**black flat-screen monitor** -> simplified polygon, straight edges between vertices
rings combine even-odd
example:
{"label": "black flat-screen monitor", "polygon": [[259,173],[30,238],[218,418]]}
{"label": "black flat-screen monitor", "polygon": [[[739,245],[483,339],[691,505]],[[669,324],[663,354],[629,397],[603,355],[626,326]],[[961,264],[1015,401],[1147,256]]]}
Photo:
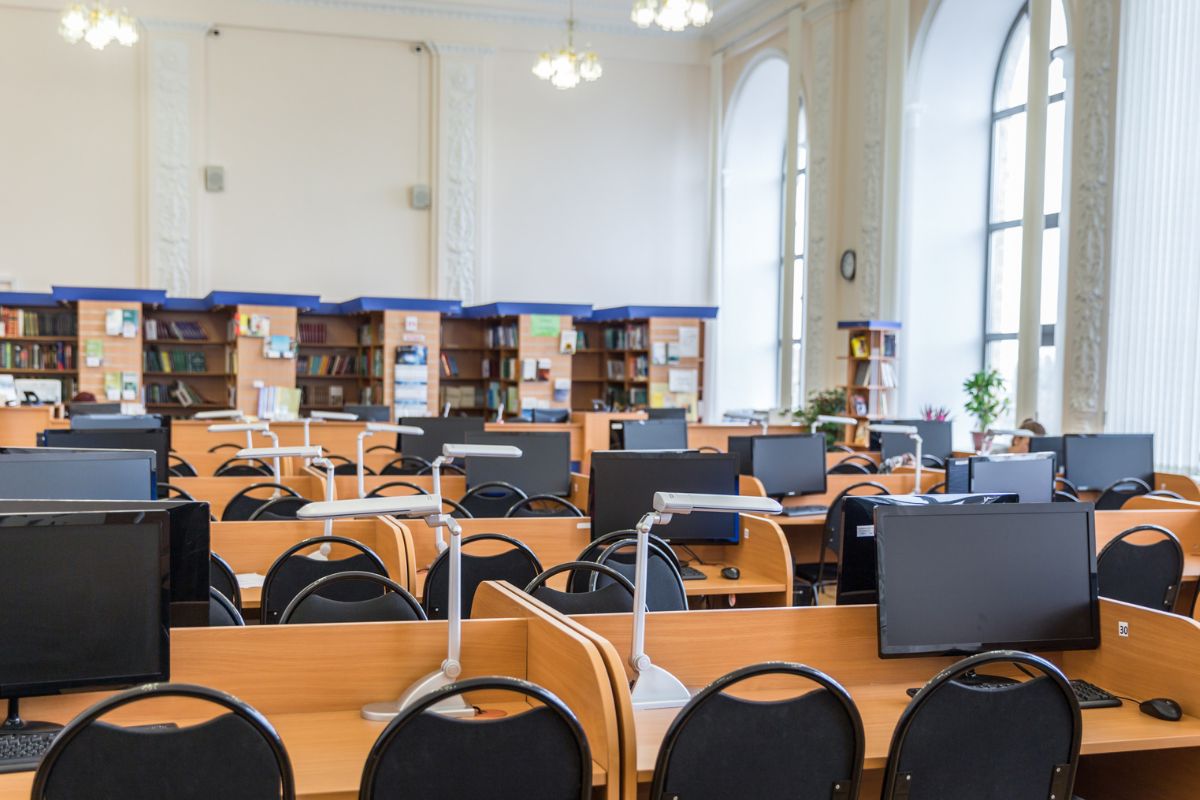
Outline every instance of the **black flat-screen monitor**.
{"label": "black flat-screen monitor", "polygon": [[468,490],[485,482],[502,481],[513,484],[529,495],[542,494],[564,496],[570,493],[570,434],[566,432],[470,432],[466,434],[467,444],[508,445],[521,448],[522,457],[514,459],[484,458],[466,458],[466,482]]}
{"label": "black flat-screen monitor", "polygon": [[51,448],[0,448],[0,499],[81,499],[156,500],[156,453],[149,450],[106,450]]}
{"label": "black flat-screen monitor", "polygon": [[390,407],[383,405],[347,404],[343,406],[343,412],[357,415],[359,421],[382,422],[386,423],[391,422]]}
{"label": "black flat-screen monitor", "polygon": [[22,697],[56,694],[70,689],[119,686],[169,680],[169,540],[167,514],[161,511],[0,515],[0,637],[0,697]]}
{"label": "black flat-screen monitor", "polygon": [[878,600],[875,531],[876,509],[888,506],[971,505],[998,503],[1017,503],[1017,496],[1013,494],[964,494],[938,495],[895,495],[849,496],[843,500],[838,530],[835,532],[841,543],[841,551],[837,557],[838,568],[836,604],[841,605],[875,604]]}
{"label": "black flat-screen monitor", "polygon": [[1000,649],[1030,651],[1093,649],[1100,645],[1098,593],[1093,506],[1082,503],[957,506],[879,507],[875,520],[879,592],[879,650],[881,657],[928,655],[962,655]]}
{"label": "black flat-screen monitor", "polygon": [[443,445],[447,443],[465,444],[467,433],[480,433],[484,431],[484,419],[480,417],[406,417],[399,420],[400,425],[420,427],[424,432],[422,436],[397,435],[397,449],[405,456],[414,456],[426,459],[431,462],[442,454]]}
{"label": "black flat-screen monitor", "polygon": [[139,501],[76,500],[0,500],[0,514],[35,514],[73,512],[165,511],[168,516],[170,543],[170,623],[172,627],[203,627],[208,625],[210,540],[210,505],[206,502],[178,500]]}
{"label": "black flat-screen monitor", "polygon": [[827,492],[826,467],[826,442],[824,434],[762,435],[756,436],[728,437],[729,452],[739,455],[741,473],[758,478],[768,496],[779,497]]}
{"label": "black flat-screen monitor", "polygon": [[688,409],[684,408],[649,408],[646,412],[650,420],[670,419],[685,420],[686,422]]}
{"label": "black flat-screen monitor", "polygon": [[121,412],[121,402],[94,402],[80,401],[67,403],[68,415],[72,417],[87,415],[119,415]]}
{"label": "black flat-screen monitor", "polygon": [[152,450],[156,455],[156,481],[167,482],[169,466],[168,456],[170,449],[169,437],[166,429],[160,427],[140,430],[112,429],[78,430],[46,429],[41,436],[43,446],[54,448],[128,450]]}
{"label": "black flat-screen monitor", "polygon": [[1061,472],[1064,464],[1063,443],[1063,436],[1035,436],[1029,438],[1029,452],[1033,453],[1040,452],[1045,452],[1054,453],[1057,471]]}
{"label": "black flat-screen monitor", "polygon": [[[948,421],[908,420],[889,420],[887,424],[908,425],[915,426],[922,439],[922,454],[936,457],[944,461],[953,455],[953,440],[952,423]],[[871,448],[881,450],[881,456],[884,460],[908,453],[915,453],[915,443],[908,434],[888,433],[871,433]]]}
{"label": "black flat-screen monitor", "polygon": [[1139,478],[1154,487],[1154,443],[1153,434],[1070,434],[1063,437],[1065,477],[1081,491],[1100,491],[1125,478]]}
{"label": "black flat-screen monitor", "polygon": [[[592,538],[619,530],[633,529],[644,514],[653,510],[653,495],[660,491],[711,494],[739,494],[738,457],[733,454],[665,452],[599,451],[592,454],[589,488],[589,504]],[[740,537],[738,514],[699,513],[675,515],[667,525],[655,527],[653,533],[670,541],[682,543],[736,543]]]}
{"label": "black flat-screen monitor", "polygon": [[554,423],[559,424],[569,422],[571,413],[569,409],[547,408],[549,409],[534,408],[536,409],[525,409],[515,419],[520,422],[539,423]]}
{"label": "black flat-screen monitor", "polygon": [[124,415],[120,414],[92,414],[86,415],[72,416],[70,420],[72,430],[95,430],[99,429],[114,430],[120,429],[129,430],[142,430],[164,427],[164,416],[156,414]]}
{"label": "black flat-screen monitor", "polygon": [[1046,453],[1031,453],[973,457],[969,459],[969,491],[973,493],[1016,493],[1021,503],[1047,503],[1053,500],[1055,465],[1053,455]]}
{"label": "black flat-screen monitor", "polygon": [[612,448],[618,450],[686,450],[688,446],[688,434],[686,421],[682,419],[660,419],[656,420],[625,420],[611,423]]}

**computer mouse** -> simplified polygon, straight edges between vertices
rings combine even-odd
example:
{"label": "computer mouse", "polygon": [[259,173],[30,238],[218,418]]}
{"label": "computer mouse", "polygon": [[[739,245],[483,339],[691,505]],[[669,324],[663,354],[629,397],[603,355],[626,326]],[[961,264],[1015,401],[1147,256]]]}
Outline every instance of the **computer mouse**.
{"label": "computer mouse", "polygon": [[1153,698],[1140,703],[1139,707],[1141,712],[1157,719],[1168,721],[1179,721],[1183,713],[1179,704],[1174,700],[1167,698]]}
{"label": "computer mouse", "polygon": [[738,580],[740,577],[740,571],[737,567],[729,566],[731,567],[726,567],[721,570],[721,575],[725,578],[731,580]]}

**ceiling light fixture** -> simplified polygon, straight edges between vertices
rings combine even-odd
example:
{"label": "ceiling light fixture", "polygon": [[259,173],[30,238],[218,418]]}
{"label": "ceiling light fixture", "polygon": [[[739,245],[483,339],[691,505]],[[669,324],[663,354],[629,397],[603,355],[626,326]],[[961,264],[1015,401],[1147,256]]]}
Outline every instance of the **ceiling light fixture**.
{"label": "ceiling light fixture", "polygon": [[84,3],[72,3],[64,11],[60,21],[60,35],[68,42],[73,44],[84,41],[94,49],[101,50],[114,41],[129,48],[139,40],[136,21],[124,8],[116,12],[98,0],[89,7]]}
{"label": "ceiling light fixture", "polygon": [[712,0],[635,0],[631,13],[631,19],[640,28],[647,28],[656,23],[665,31],[674,32],[684,31],[689,26],[702,27],[712,20],[713,16]]}
{"label": "ceiling light fixture", "polygon": [[533,74],[540,79],[549,81],[552,85],[561,90],[572,89],[582,81],[593,82],[602,77],[603,71],[598,54],[590,50],[582,52],[576,50],[573,41],[575,22],[572,1],[567,22],[567,44],[555,53],[543,52],[532,69]]}

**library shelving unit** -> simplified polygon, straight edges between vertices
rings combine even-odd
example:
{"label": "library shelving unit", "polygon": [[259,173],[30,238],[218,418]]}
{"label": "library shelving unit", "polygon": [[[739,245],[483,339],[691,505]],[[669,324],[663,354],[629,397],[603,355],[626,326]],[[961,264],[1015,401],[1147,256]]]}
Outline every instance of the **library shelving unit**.
{"label": "library shelving unit", "polygon": [[187,416],[198,411],[232,407],[236,400],[236,346],[228,337],[232,310],[226,307],[214,308],[206,299],[168,298],[161,303],[146,306],[143,333],[142,373],[145,384],[144,396],[148,412]]}
{"label": "library shelving unit", "polygon": [[846,363],[846,380],[842,387],[846,394],[846,416],[859,420],[856,430],[845,430],[843,442],[865,444],[867,440],[866,423],[891,418],[897,413],[898,367],[897,363],[899,322],[874,320],[838,321],[838,329],[847,333],[847,350],[838,358]]}
{"label": "library shelving unit", "polygon": [[580,325],[581,335],[574,358],[579,372],[577,409],[590,408],[592,398],[602,399],[614,411],[628,411],[662,407],[688,407],[690,418],[695,422],[703,395],[705,321],[716,318],[717,309],[712,307],[625,306],[595,310],[588,321]]}
{"label": "library shelving unit", "polygon": [[298,313],[297,332],[296,384],[301,390],[301,411],[322,410],[337,410],[347,403],[371,403],[370,381],[373,353],[367,343],[360,341],[360,327],[369,323],[357,315],[343,314],[340,304],[320,303],[316,307],[302,310]]}
{"label": "library shelving unit", "polygon": [[0,373],[12,375],[16,379],[53,379],[59,381],[64,402],[69,400],[78,390],[78,367],[79,341],[75,308],[58,300],[52,293],[4,292],[0,294],[0,321],[3,325],[0,335]]}

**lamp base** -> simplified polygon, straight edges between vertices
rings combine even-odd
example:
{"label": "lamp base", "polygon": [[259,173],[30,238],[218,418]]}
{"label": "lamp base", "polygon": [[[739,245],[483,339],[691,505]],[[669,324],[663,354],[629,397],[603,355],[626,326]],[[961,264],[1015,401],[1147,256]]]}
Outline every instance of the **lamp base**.
{"label": "lamp base", "polygon": [[[376,721],[388,721],[429,693],[456,682],[439,670],[422,678],[413,684],[397,700],[366,704],[361,710],[361,714],[364,719]],[[460,694],[449,698],[430,707],[430,711],[447,716],[458,717],[469,717],[475,714],[474,707],[468,704]]]}
{"label": "lamp base", "polygon": [[632,705],[635,710],[683,707],[691,698],[690,692],[676,677],[662,668],[651,664],[637,676],[631,690]]}

